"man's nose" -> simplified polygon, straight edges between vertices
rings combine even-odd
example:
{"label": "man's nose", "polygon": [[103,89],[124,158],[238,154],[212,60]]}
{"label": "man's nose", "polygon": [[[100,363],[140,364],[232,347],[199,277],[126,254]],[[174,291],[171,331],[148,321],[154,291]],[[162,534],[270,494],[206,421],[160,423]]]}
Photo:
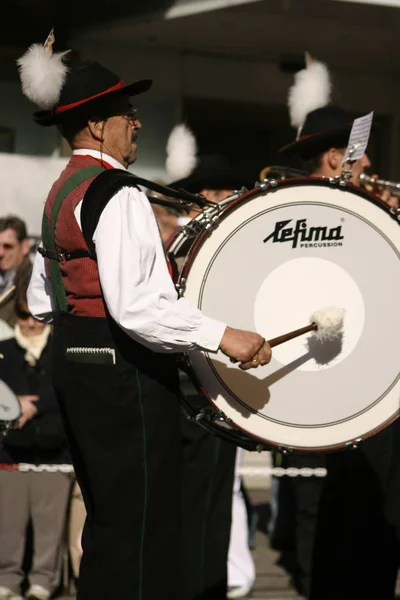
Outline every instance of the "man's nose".
{"label": "man's nose", "polygon": [[142,127],[142,125],[139,119],[136,119],[134,123],[135,130],[136,129],[141,129]]}

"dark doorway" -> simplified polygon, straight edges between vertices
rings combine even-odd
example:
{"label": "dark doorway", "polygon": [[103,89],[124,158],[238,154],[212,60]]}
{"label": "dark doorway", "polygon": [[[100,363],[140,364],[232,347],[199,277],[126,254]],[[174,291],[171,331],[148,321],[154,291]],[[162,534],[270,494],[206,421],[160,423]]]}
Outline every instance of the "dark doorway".
{"label": "dark doorway", "polygon": [[[272,104],[256,104],[219,100],[188,98],[184,102],[184,119],[196,136],[200,153],[219,153],[225,155],[230,161],[233,167],[243,174],[243,180],[246,187],[253,187],[259,176],[261,170],[268,165],[281,165],[301,168],[300,162],[295,159],[284,159],[278,149],[295,139],[296,131],[290,125],[287,106]],[[389,118],[375,114],[374,121],[374,129],[371,135],[368,151],[372,164],[372,173],[385,173],[387,165]],[[355,113],[354,117],[362,116]]]}
{"label": "dark doorway", "polygon": [[250,104],[237,102],[191,98],[184,101],[184,114],[185,120],[196,136],[200,153],[219,153],[225,155],[230,161],[233,167],[243,174],[243,179],[247,187],[252,187],[257,180],[260,172],[267,164],[277,164],[278,159],[277,149],[293,138],[294,133],[289,124],[286,107],[277,105],[270,105]]}

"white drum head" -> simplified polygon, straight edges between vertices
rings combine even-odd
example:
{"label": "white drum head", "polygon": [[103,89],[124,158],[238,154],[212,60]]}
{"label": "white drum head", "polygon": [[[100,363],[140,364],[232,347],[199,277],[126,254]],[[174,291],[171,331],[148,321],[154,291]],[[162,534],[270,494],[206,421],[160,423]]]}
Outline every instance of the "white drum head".
{"label": "white drum head", "polygon": [[5,383],[0,379],[0,422],[12,422],[18,419],[21,415],[21,411],[20,404],[17,397]]}
{"label": "white drum head", "polygon": [[189,268],[184,273],[187,298],[207,315],[240,329],[255,330],[268,339],[307,325],[313,310],[329,307],[340,307],[346,310],[343,335],[335,341],[320,343],[312,334],[295,339],[274,349],[271,364],[244,373],[221,353],[215,354],[192,353],[191,360],[195,374],[215,405],[242,430],[263,441],[287,448],[308,449],[326,449],[344,446],[370,434],[395,418],[399,408],[400,386],[397,348],[400,331],[400,227],[390,213],[360,193],[319,182],[300,184],[285,183],[276,190],[255,194],[251,200],[243,200],[228,208],[218,225],[198,248]]}

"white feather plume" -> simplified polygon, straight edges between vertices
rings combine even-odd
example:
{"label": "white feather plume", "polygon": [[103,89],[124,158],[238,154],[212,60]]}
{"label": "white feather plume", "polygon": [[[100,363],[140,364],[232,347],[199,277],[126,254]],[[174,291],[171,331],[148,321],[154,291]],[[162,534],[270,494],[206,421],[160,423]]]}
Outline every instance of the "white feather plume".
{"label": "white feather plume", "polygon": [[314,311],[310,318],[310,323],[315,323],[318,328],[314,333],[316,337],[322,341],[325,340],[335,338],[342,332],[345,313],[344,308],[327,308]]}
{"label": "white feather plume", "polygon": [[288,98],[289,113],[292,126],[301,129],[308,113],[312,111],[327,105],[330,101],[332,86],[329,70],[325,64],[313,59],[306,52],[306,68],[296,73],[294,83],[289,91]]}
{"label": "white feather plume", "polygon": [[168,139],[166,149],[167,153],[166,164],[166,168],[170,181],[176,181],[187,177],[192,173],[196,166],[198,161],[197,156],[197,143],[195,137],[188,127],[182,123],[174,127]]}
{"label": "white feather plume", "polygon": [[68,69],[62,60],[69,51],[58,53],[52,53],[52,47],[54,40],[53,30],[49,36],[44,45],[38,44],[32,44],[21,58],[17,59],[23,94],[42,109],[50,109],[58,103],[61,91],[67,75]]}

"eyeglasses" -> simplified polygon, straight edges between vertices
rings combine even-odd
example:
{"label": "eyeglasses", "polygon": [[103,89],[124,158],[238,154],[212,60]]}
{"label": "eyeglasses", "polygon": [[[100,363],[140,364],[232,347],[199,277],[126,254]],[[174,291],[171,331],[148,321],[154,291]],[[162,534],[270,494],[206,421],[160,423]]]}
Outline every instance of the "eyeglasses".
{"label": "eyeglasses", "polygon": [[137,109],[131,108],[126,111],[119,113],[120,114],[117,116],[121,116],[127,119],[133,123],[136,121],[137,121]]}
{"label": "eyeglasses", "polygon": [[16,312],[17,318],[22,320],[26,320],[29,319],[32,315],[29,311],[25,311],[21,309],[17,309]]}

